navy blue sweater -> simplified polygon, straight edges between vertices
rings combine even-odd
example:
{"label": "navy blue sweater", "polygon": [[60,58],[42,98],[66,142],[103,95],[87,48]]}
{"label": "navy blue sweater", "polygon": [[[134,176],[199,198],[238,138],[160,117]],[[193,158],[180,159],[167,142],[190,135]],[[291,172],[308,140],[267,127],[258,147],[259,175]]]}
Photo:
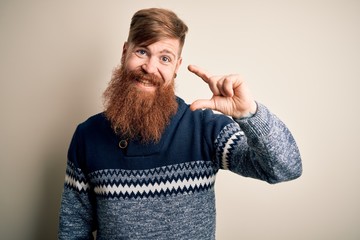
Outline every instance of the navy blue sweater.
{"label": "navy blue sweater", "polygon": [[272,183],[291,180],[300,176],[302,169],[299,152],[291,133],[282,122],[262,105],[258,103],[258,112],[252,117],[234,122],[231,118],[208,110],[191,112],[188,105],[178,98],[179,107],[177,112],[166,129],[159,143],[155,144],[143,144],[137,141],[130,141],[126,149],[120,149],[118,145],[122,137],[114,133],[109,122],[102,113],[95,115],[77,127],[69,148],[65,182],[60,214],[59,239],[92,239],[92,232],[97,230],[97,239],[215,239],[215,197],[214,190],[215,176],[219,169],[228,169],[243,176],[255,178]]}

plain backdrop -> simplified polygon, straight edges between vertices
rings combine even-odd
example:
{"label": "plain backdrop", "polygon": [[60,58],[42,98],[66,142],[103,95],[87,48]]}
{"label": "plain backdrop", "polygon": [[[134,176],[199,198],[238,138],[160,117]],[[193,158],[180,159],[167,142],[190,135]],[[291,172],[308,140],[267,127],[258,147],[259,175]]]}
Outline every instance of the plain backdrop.
{"label": "plain backdrop", "polygon": [[131,16],[136,10],[149,7],[162,7],[174,10],[188,25],[190,29],[183,52],[183,64],[176,81],[176,92],[189,103],[198,98],[208,98],[212,95],[203,81],[187,71],[187,65],[196,64],[214,74],[240,73],[248,82],[255,97],[283,120],[293,132],[301,152],[304,170],[301,178],[291,182],[272,185],[257,180],[241,177],[226,171],[218,172],[216,184],[217,212],[217,239],[327,239],[360,239],[360,173],[359,140],[360,23],[360,2],[349,0],[289,0],[189,1],[97,1],[93,0],[35,1],[2,0],[0,4],[0,160],[0,238],[5,240],[56,239],[60,201],[65,171],[67,149],[76,125],[103,109],[102,94],[110,79],[112,71],[120,62],[122,46],[127,36]]}

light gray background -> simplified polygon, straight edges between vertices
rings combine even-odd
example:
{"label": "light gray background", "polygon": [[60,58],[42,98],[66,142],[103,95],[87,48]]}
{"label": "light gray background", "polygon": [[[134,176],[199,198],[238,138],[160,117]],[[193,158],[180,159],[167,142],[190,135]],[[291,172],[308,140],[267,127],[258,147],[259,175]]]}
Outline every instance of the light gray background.
{"label": "light gray background", "polygon": [[76,125],[102,109],[102,94],[111,76],[112,69],[119,63],[123,43],[127,37],[130,18],[136,10],[146,7],[163,7],[173,9],[190,27],[183,54],[184,61],[177,79],[177,93],[189,103],[198,98],[207,98],[211,95],[206,85],[186,70],[187,64],[196,64],[215,74],[241,73],[248,82],[257,100],[265,104],[288,124],[298,143],[303,159],[304,172],[301,178],[293,182],[271,185],[223,171],[218,174],[216,186],[217,196],[217,239],[360,239],[360,193],[359,121],[360,31],[360,2],[348,0],[244,1],[114,1],[77,0],[73,1],[9,1],[0,2],[0,96],[1,118],[0,141],[0,229],[1,239],[56,239],[58,212],[63,183],[68,145]]}

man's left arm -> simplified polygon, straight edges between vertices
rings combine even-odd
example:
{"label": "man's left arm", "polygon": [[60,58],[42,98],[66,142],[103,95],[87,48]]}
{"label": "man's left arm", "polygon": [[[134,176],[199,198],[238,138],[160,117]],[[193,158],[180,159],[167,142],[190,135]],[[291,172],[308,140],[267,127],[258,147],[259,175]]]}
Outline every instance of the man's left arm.
{"label": "man's left arm", "polygon": [[[213,94],[212,99],[207,99],[197,100],[191,104],[190,108],[194,110],[203,108],[207,108],[221,112],[227,115],[232,116],[236,123],[231,124],[223,129],[224,132],[219,134],[217,154],[222,168],[228,169],[245,176],[256,178],[272,183],[290,180],[299,177],[302,172],[302,165],[299,150],[291,133],[284,123],[274,115],[264,106],[255,102],[245,82],[239,75],[235,74],[219,76],[213,76],[196,66],[191,65],[187,68],[206,82]],[[222,134],[227,137],[222,138]]]}
{"label": "man's left arm", "polygon": [[255,178],[263,180],[269,183],[277,183],[292,180],[298,178],[302,173],[302,166],[300,153],[294,138],[290,131],[282,121],[268,110],[264,105],[258,104],[257,112],[253,116],[239,119],[234,119],[240,128],[238,132],[243,132],[243,135],[237,133],[237,137],[230,141],[234,144],[232,149],[230,149],[222,161],[225,162],[228,169],[243,176]]}

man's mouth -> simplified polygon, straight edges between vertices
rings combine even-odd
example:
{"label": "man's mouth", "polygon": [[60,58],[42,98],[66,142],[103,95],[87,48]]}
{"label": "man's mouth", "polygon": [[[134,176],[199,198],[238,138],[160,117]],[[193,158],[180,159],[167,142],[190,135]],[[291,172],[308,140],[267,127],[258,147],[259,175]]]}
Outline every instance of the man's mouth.
{"label": "man's mouth", "polygon": [[151,82],[150,81],[137,78],[136,81],[142,84],[147,87],[155,87],[155,85]]}
{"label": "man's mouth", "polygon": [[146,87],[150,87],[155,88],[160,86],[160,82],[159,84],[157,81],[144,77],[137,76],[136,78],[135,76],[135,81],[142,85],[142,86]]}
{"label": "man's mouth", "polygon": [[135,81],[138,88],[142,89],[144,91],[148,91],[152,92],[156,90],[159,86],[160,85],[150,79],[148,79],[140,77],[135,77]]}

